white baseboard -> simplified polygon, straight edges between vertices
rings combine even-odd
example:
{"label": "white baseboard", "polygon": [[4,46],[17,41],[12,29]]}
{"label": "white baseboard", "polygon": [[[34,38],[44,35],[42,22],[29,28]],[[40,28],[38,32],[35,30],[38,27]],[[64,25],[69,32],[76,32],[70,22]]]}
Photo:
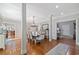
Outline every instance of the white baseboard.
{"label": "white baseboard", "polygon": [[77,43],[75,44],[79,46],[79,43]]}
{"label": "white baseboard", "polygon": [[50,43],[52,40],[53,39],[49,39]]}
{"label": "white baseboard", "polygon": [[21,55],[23,55],[27,53],[26,50],[21,50]]}
{"label": "white baseboard", "polygon": [[49,39],[50,43],[52,40],[58,40],[56,39]]}

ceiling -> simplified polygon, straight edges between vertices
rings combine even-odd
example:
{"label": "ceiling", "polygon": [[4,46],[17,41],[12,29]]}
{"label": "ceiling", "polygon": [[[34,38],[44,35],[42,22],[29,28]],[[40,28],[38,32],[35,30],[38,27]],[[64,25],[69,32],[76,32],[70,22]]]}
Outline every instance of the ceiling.
{"label": "ceiling", "polygon": [[11,3],[13,4],[9,3],[0,3],[0,17],[3,17],[3,20],[5,18],[6,19],[17,20],[21,20],[21,4],[19,3]]}
{"label": "ceiling", "polygon": [[[28,4],[28,5],[36,7],[42,9],[43,12],[41,13],[45,12],[43,13],[47,13],[45,15],[47,14],[47,16],[52,15],[56,17],[57,16],[65,15],[77,12],[79,12],[79,4],[77,3],[32,3]],[[57,8],[56,9],[56,7],[57,7]],[[38,12],[39,12],[39,11],[38,10]]]}
{"label": "ceiling", "polygon": [[[57,16],[67,15],[67,14],[75,13],[75,12],[79,12],[79,4],[78,3],[30,3],[26,5],[29,5],[32,8],[33,11],[35,10],[35,12],[33,12],[31,11],[31,12],[29,11],[31,15],[31,16],[34,16],[33,14],[36,12],[39,13],[41,16],[42,14],[46,16],[49,16],[52,15],[56,17]],[[12,20],[21,20],[22,15],[21,17],[22,9],[21,9],[21,4],[20,3],[0,3],[0,16],[4,17],[4,18],[12,19]],[[58,6],[58,8],[56,8],[56,5]],[[29,14],[28,12],[27,14]],[[30,10],[30,9],[27,9]],[[34,13],[32,14],[32,13]],[[26,10],[27,11],[27,10]],[[37,15],[37,14],[36,15]],[[40,17],[40,16],[39,17]]]}

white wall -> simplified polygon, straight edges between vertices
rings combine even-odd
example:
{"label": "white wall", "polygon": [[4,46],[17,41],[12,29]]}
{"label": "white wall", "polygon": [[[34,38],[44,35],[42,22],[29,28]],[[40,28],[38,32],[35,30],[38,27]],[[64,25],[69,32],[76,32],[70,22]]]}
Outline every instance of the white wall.
{"label": "white wall", "polygon": [[35,5],[37,4],[27,3],[26,6],[26,16],[29,17],[36,16],[37,17],[41,17],[48,18],[45,16],[49,16],[48,15],[47,11],[40,6]]}
{"label": "white wall", "polygon": [[32,23],[33,21],[33,16],[35,16],[35,20],[36,24],[38,24],[47,20],[47,22],[49,18],[45,16],[47,16],[48,15],[45,10],[40,7],[37,6],[33,4],[29,3],[30,4],[26,4],[26,13],[27,23]]}
{"label": "white wall", "polygon": [[7,18],[15,20],[15,21],[18,20],[20,21],[22,17],[22,13],[21,15],[22,11],[22,10],[21,6],[22,8],[21,3],[0,3],[0,16],[4,16],[2,17]]}

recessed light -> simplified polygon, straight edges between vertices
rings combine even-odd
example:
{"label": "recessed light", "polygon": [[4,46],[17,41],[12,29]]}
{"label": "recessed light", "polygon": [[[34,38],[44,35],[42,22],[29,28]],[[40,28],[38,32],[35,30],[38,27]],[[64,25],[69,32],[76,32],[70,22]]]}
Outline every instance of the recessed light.
{"label": "recessed light", "polygon": [[63,15],[63,12],[61,12],[61,15]]}
{"label": "recessed light", "polygon": [[57,6],[56,4],[56,8],[59,8],[58,4]]}

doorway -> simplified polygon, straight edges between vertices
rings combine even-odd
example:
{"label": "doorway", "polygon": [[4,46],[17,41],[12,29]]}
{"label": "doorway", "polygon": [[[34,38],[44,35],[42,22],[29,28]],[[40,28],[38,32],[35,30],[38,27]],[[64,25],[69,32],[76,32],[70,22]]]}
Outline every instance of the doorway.
{"label": "doorway", "polygon": [[75,41],[76,37],[76,20],[71,21],[59,22],[57,24],[57,39],[65,38],[74,39]]}

